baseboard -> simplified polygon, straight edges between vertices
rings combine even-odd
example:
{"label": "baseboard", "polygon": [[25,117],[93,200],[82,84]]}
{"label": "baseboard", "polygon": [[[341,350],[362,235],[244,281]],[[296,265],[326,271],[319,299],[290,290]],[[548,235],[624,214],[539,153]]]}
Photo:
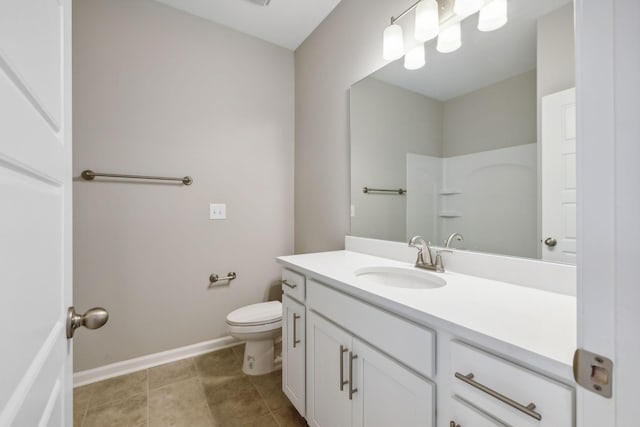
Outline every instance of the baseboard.
{"label": "baseboard", "polygon": [[137,371],[206,353],[234,346],[240,344],[241,342],[230,336],[220,338],[195,344],[174,349],[127,360],[84,371],[80,371],[73,374],[73,380],[74,388]]}

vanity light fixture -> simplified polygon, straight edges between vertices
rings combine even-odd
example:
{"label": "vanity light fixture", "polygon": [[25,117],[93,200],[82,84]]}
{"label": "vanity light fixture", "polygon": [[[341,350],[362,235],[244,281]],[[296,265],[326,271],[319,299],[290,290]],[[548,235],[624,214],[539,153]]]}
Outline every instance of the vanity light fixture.
{"label": "vanity light fixture", "polygon": [[508,19],[507,16],[507,0],[493,0],[480,9],[478,25],[478,30],[486,32],[495,30],[505,25]]}
{"label": "vanity light fixture", "polygon": [[409,70],[416,70],[422,68],[425,64],[425,48],[423,44],[420,44],[407,52],[404,58],[404,67]]}
{"label": "vanity light fixture", "polygon": [[461,47],[461,27],[460,22],[456,22],[456,23],[442,30],[438,36],[436,49],[442,53],[449,53],[455,51]]}
{"label": "vanity light fixture", "polygon": [[[442,53],[454,52],[461,47],[461,21],[468,16],[479,10],[478,30],[483,31],[494,31],[507,23],[507,0],[418,0],[406,10],[396,17],[392,16],[390,25],[385,28],[383,36],[383,59],[390,61],[398,59],[405,55],[404,68],[415,70],[425,65],[425,48],[423,43],[437,36],[437,42],[436,49]],[[403,28],[396,22],[415,9],[415,32],[414,37],[420,44],[405,54]]]}

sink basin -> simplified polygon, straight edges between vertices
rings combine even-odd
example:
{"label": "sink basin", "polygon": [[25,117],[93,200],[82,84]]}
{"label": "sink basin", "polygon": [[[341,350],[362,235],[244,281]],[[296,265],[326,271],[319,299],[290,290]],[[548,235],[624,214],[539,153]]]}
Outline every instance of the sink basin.
{"label": "sink basin", "polygon": [[426,271],[422,271],[416,268],[390,267],[384,267],[372,266],[358,269],[354,273],[361,283],[373,283],[390,287],[410,289],[432,289],[442,287],[446,285],[446,281],[444,279]]}

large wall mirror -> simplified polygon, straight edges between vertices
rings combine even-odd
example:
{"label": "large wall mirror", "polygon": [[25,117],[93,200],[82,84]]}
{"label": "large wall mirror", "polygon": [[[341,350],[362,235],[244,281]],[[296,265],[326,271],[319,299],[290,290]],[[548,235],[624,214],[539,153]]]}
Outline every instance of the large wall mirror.
{"label": "large wall mirror", "polygon": [[439,247],[455,232],[463,237],[452,239],[450,246],[461,249],[570,263],[575,263],[576,230],[575,215],[575,103],[573,3],[569,0],[508,0],[508,24],[493,32],[477,31],[478,14],[462,20],[462,46],[453,53],[438,53],[435,39],[426,43],[426,65],[418,70],[405,70],[402,59],[393,62],[353,85],[350,90],[351,167],[351,235],[404,242],[419,234]]}

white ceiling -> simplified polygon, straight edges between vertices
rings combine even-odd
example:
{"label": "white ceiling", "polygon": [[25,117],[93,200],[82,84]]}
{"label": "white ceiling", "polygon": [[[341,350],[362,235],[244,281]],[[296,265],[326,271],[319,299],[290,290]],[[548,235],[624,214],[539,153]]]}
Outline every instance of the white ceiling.
{"label": "white ceiling", "polygon": [[267,41],[294,51],[329,14],[341,0],[272,0],[268,6],[258,5],[259,1],[247,0],[155,0],[159,2]]}
{"label": "white ceiling", "polygon": [[[462,24],[462,48],[452,53],[445,54],[435,51],[435,39],[426,44],[426,66],[418,70],[410,71],[403,68],[403,59],[394,61],[370,76],[374,78],[443,101],[471,92],[536,68],[536,49],[537,19],[542,16],[570,2],[572,0],[510,0],[508,13],[509,21],[504,27],[492,32],[481,32],[477,30],[477,14],[467,17]],[[413,30],[410,26],[402,24],[406,32]]]}

